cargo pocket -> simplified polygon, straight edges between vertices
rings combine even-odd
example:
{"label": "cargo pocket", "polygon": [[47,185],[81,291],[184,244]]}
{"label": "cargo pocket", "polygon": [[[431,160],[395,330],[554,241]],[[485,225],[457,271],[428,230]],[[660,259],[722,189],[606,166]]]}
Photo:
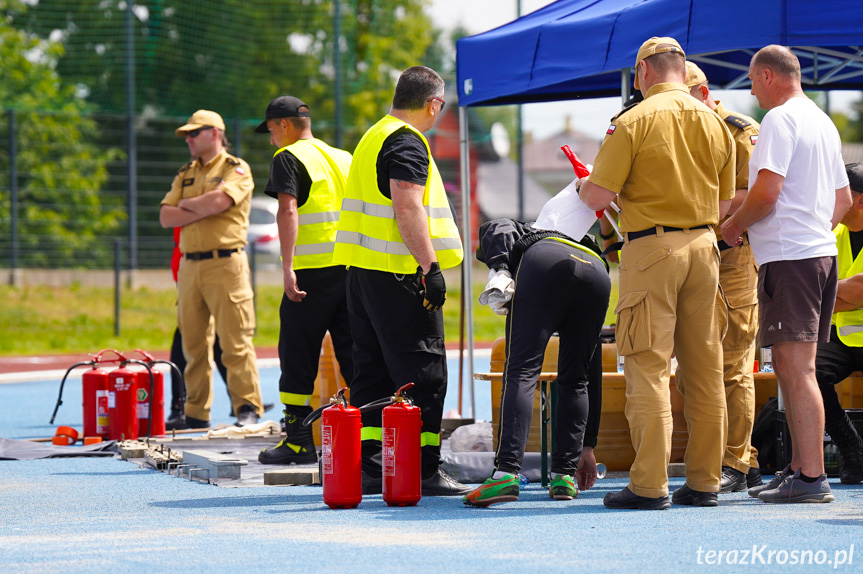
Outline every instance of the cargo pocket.
{"label": "cargo pocket", "polygon": [[256,327],[253,296],[255,295],[249,286],[243,286],[234,291],[229,292],[229,299],[237,308],[237,315],[239,323],[239,328],[246,330],[250,329],[254,330]]}
{"label": "cargo pocket", "polygon": [[628,293],[620,297],[615,310],[617,317],[617,324],[615,330],[616,343],[619,355],[624,356],[633,355],[651,349],[650,318],[649,302],[647,298],[648,290]]}

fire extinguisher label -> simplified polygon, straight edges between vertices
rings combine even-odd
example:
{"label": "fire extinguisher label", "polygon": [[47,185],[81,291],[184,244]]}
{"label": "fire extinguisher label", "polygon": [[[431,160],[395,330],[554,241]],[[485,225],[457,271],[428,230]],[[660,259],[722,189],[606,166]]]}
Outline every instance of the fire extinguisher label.
{"label": "fire extinguisher label", "polygon": [[112,409],[116,408],[116,396],[114,392],[108,392],[108,409]]}
{"label": "fire extinguisher label", "polygon": [[322,437],[322,455],[321,462],[324,475],[325,474],[334,474],[332,448],[332,425],[322,425],[321,429]]}
{"label": "fire extinguisher label", "polygon": [[145,402],[137,402],[137,419],[149,419],[149,403]]}
{"label": "fire extinguisher label", "polygon": [[383,476],[388,477],[395,477],[395,428],[382,428],[382,462]]}
{"label": "fire extinguisher label", "polygon": [[97,434],[104,434],[108,433],[109,421],[108,414],[109,402],[109,392],[106,390],[97,390],[96,393],[97,421]]}
{"label": "fire extinguisher label", "polygon": [[138,388],[136,394],[137,399],[139,402],[143,402],[148,400],[148,393],[146,389],[140,388]]}

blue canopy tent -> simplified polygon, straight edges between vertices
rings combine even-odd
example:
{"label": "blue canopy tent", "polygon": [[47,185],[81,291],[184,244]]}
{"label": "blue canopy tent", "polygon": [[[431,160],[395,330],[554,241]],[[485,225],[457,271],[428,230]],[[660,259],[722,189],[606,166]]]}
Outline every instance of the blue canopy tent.
{"label": "blue canopy tent", "polygon": [[[639,46],[651,36],[671,36],[679,41],[690,59],[697,62],[714,85],[724,88],[747,88],[748,65],[753,54],[768,43],[790,46],[801,61],[804,89],[863,89],[863,5],[860,0],[830,0],[822,3],[809,0],[580,0],[560,0],[501,27],[457,42],[457,82],[460,110],[463,216],[465,245],[470,247],[469,197],[466,106],[517,104],[622,95],[624,102],[629,96],[632,69]],[[472,300],[466,298],[466,338],[469,342],[469,366],[473,364]],[[471,265],[464,265],[464,285],[471,285]],[[472,384],[470,398],[473,413]]]}
{"label": "blue canopy tent", "polygon": [[698,62],[712,83],[725,88],[746,87],[749,60],[756,50],[771,43],[791,46],[802,62],[805,89],[863,89],[863,4],[858,0],[831,0],[825,3],[808,0],[727,0],[720,2],[701,0],[561,0],[494,30],[464,39],[457,42],[457,72],[460,106],[530,103],[616,95],[632,82],[620,74],[630,70],[641,42],[652,36],[671,36],[678,40],[691,60]]}

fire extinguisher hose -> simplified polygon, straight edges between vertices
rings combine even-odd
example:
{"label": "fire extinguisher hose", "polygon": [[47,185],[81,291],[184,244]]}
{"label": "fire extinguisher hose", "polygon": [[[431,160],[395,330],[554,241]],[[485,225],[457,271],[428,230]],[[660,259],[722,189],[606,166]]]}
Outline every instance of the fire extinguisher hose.
{"label": "fire extinguisher hose", "polygon": [[58,398],[49,423],[53,425],[59,408],[63,404],[62,399],[63,391],[66,380],[71,371],[80,366],[95,366],[98,360],[94,359],[93,360],[76,363],[69,368],[64,375],[61,381]]}

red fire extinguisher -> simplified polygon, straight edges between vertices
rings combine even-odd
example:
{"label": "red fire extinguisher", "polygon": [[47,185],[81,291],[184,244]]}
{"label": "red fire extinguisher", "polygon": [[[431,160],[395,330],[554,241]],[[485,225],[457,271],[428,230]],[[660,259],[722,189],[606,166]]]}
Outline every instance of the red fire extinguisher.
{"label": "red fire extinguisher", "polygon": [[120,367],[108,373],[109,438],[115,440],[136,440],[138,436],[137,405],[137,374],[126,367],[129,362],[138,362],[129,359],[118,353],[121,360]]}
{"label": "red fire extinguisher", "polygon": [[149,436],[165,436],[164,398],[164,374],[154,368],[155,364],[162,363],[174,364],[167,361],[157,361],[147,352],[136,348],[134,352],[141,355],[148,369],[143,371],[136,371],[137,382],[136,391],[136,409],[138,425],[138,437]]}
{"label": "red fire extinguisher", "polygon": [[382,410],[382,473],[383,477],[382,490],[383,500],[390,506],[415,506],[421,498],[421,409],[414,405],[411,398],[403,393],[415,384],[409,383],[399,388],[392,400],[392,404]]}
{"label": "red fire extinguisher", "polygon": [[323,500],[326,505],[333,509],[358,507],[362,499],[361,454],[361,415],[359,409],[349,405],[344,395],[348,387],[343,387],[330,400],[330,404],[319,408],[308,416],[302,423],[307,426],[320,416],[322,425],[321,430],[322,441],[321,476],[323,487]]}
{"label": "red fire extinguisher", "polygon": [[82,376],[83,422],[83,437],[90,437],[98,436],[107,439],[109,434],[108,391],[108,371],[98,367],[98,363],[94,362],[92,369],[85,372]]}
{"label": "red fire extinguisher", "polygon": [[[109,433],[108,390],[108,372],[98,366],[107,363],[118,361],[120,356],[117,351],[105,349],[92,356],[91,360],[77,363],[69,368],[62,379],[57,402],[50,420],[50,424],[54,424],[57,412],[62,402],[62,394],[66,380],[71,371],[80,366],[90,366],[91,368],[82,375],[83,437],[92,437],[99,436],[107,440]],[[104,353],[114,353],[118,358],[110,359],[103,359]]]}

